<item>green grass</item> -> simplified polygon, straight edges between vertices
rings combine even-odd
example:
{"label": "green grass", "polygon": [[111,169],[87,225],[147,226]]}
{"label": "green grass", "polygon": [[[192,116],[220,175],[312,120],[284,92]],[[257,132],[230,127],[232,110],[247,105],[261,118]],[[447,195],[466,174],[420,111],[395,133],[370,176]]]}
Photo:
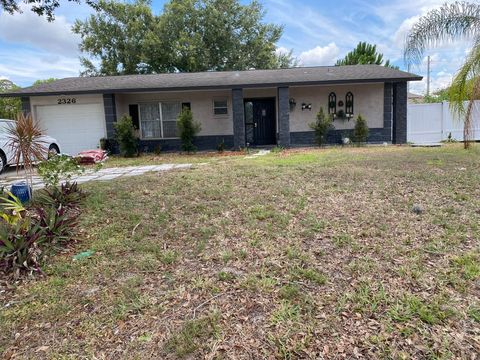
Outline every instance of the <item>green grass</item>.
{"label": "green grass", "polygon": [[199,319],[189,320],[185,322],[180,330],[168,339],[165,345],[165,351],[168,353],[175,353],[179,358],[183,358],[195,352],[206,345],[205,342],[218,334],[218,326],[219,314],[214,314]]}
{"label": "green grass", "polygon": [[[131,159],[111,158],[106,167],[176,162],[209,163],[195,168],[81,185],[89,194],[84,205],[78,235],[68,249],[44,260],[44,276],[17,283],[0,281],[0,354],[14,354],[16,358],[93,358],[112,357],[122,359],[165,358],[332,358],[338,355],[353,359],[359,353],[365,358],[470,358],[478,352],[475,346],[480,329],[478,300],[480,219],[480,146],[465,152],[458,144],[440,148],[378,147],[280,150],[255,159],[215,154],[178,155],[174,154],[149,155]],[[76,262],[72,256],[86,250],[96,251],[91,257]],[[420,216],[412,212],[413,203],[426,209]]]}

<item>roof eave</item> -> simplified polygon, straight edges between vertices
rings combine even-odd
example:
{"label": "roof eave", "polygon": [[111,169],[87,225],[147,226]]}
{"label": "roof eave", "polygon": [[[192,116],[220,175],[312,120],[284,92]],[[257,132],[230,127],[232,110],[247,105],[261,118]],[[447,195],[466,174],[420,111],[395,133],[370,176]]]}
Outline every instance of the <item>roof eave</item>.
{"label": "roof eave", "polygon": [[156,92],[187,91],[216,90],[221,90],[239,88],[282,87],[301,86],[324,85],[330,85],[354,83],[365,83],[394,82],[420,81],[424,78],[420,76],[415,76],[406,78],[387,78],[365,79],[352,79],[342,80],[320,81],[287,82],[281,83],[263,83],[249,84],[227,85],[196,86],[180,87],[163,87],[141,88],[129,88],[82,90],[62,91],[27,92],[0,93],[0,97],[19,97],[42,96],[76,95],[89,94],[125,93],[132,92]]}

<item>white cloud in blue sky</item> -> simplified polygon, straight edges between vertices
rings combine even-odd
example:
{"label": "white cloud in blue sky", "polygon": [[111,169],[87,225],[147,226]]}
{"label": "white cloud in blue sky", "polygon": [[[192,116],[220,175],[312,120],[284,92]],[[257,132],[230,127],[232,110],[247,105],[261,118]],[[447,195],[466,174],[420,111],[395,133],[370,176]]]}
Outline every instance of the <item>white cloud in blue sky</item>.
{"label": "white cloud in blue sky", "polygon": [[[284,34],[279,43],[279,51],[287,51],[291,49],[302,65],[306,66],[334,64],[337,59],[342,57],[360,41],[365,41],[376,44],[385,57],[403,69],[402,47],[405,35],[414,22],[426,12],[443,4],[445,0],[337,0],[333,2],[329,0],[262,0],[266,10],[266,21],[284,25]],[[77,76],[80,70],[78,44],[79,38],[70,32],[70,28],[76,18],[85,19],[92,10],[87,6],[63,2],[55,22],[50,23],[29,11],[11,16],[0,12],[0,77],[5,77],[22,86],[27,86],[38,78]],[[468,42],[449,44],[429,51],[427,55],[431,55],[432,90],[446,86],[464,58],[468,43]],[[411,90],[420,93],[425,91],[426,81],[411,84]],[[410,71],[426,76],[426,62]],[[165,0],[151,2],[155,12],[160,13]]]}

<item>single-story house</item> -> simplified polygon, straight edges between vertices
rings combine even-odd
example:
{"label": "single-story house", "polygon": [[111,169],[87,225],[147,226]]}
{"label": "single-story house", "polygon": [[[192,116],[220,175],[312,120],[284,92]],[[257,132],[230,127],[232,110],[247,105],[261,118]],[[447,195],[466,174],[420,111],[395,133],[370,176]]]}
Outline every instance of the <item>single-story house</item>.
{"label": "single-story house", "polygon": [[66,78],[0,95],[21,97],[23,111],[31,112],[48,134],[58,139],[63,152],[74,154],[82,150],[97,148],[101,138],[113,139],[115,134],[114,124],[123,114],[129,114],[139,132],[141,150],[153,151],[160,146],[162,150],[177,150],[181,144],[176,132],[176,119],[184,105],[190,107],[195,120],[201,123],[201,129],[195,141],[199,149],[215,149],[219,143],[224,142],[226,148],[276,145],[284,147],[314,144],[314,135],[309,124],[315,121],[317,112],[322,107],[325,112],[335,115],[334,128],[328,138],[328,142],[339,143],[342,137],[351,134],[357,116],[361,114],[366,120],[370,130],[368,141],[374,143],[405,143],[407,127],[407,81],[422,80],[420,76],[390,68],[376,65],[354,65],[350,66],[302,67],[286,69],[162,74]]}

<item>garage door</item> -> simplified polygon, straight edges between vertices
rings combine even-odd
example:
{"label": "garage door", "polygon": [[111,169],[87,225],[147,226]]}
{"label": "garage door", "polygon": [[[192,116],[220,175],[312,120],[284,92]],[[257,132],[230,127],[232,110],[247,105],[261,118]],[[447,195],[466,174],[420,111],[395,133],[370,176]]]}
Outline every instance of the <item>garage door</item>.
{"label": "garage door", "polygon": [[42,127],[48,135],[54,137],[59,143],[61,152],[66,154],[75,155],[79,152],[85,150],[89,150],[98,148],[100,138],[105,137],[105,121],[103,104],[77,104],[75,105],[48,105],[36,107],[36,116]]}

